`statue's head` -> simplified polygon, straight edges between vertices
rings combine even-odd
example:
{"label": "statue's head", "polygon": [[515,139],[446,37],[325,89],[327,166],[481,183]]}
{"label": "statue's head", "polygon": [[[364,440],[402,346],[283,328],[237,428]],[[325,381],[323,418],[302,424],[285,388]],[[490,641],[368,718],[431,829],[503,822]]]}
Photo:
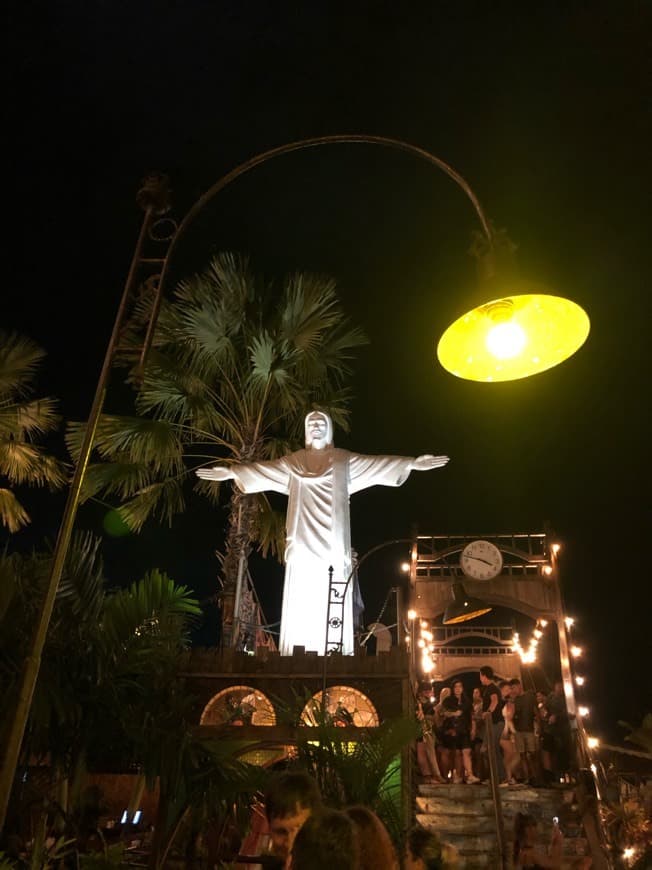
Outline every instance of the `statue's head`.
{"label": "statue's head", "polygon": [[333,425],[330,416],[324,412],[320,411],[312,411],[305,417],[305,441],[306,447],[316,449],[322,449],[327,446],[331,446],[333,442]]}

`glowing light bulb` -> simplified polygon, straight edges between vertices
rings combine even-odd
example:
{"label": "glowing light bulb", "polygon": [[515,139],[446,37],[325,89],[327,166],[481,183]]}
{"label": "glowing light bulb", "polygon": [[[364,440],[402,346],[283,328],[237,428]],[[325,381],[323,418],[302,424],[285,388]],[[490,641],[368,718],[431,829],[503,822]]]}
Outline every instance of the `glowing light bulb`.
{"label": "glowing light bulb", "polygon": [[585,682],[585,677],[579,675],[575,677],[575,681],[578,686],[583,686]]}
{"label": "glowing light bulb", "polygon": [[552,546],[552,552],[556,555],[558,554],[562,546],[558,543],[554,543]]}
{"label": "glowing light bulb", "polygon": [[[485,383],[517,379],[536,374],[559,364],[579,349],[589,335],[590,323],[585,312],[573,302],[544,292],[531,292],[535,287],[527,281],[528,294],[515,292],[490,301],[462,315],[445,331],[437,345],[436,354],[441,365],[454,376]],[[511,282],[514,290],[524,282]]]}
{"label": "glowing light bulb", "polygon": [[527,344],[527,338],[525,333],[521,326],[512,320],[495,324],[489,331],[486,338],[486,348],[494,357],[500,360],[512,359],[520,354]]}
{"label": "glowing light bulb", "polygon": [[539,626],[540,624],[541,628],[545,628],[548,624],[548,621],[544,619],[540,619],[539,622]]}
{"label": "glowing light bulb", "polygon": [[565,617],[565,622],[567,629],[569,629],[573,626],[575,621],[573,617]]}
{"label": "glowing light bulb", "polygon": [[588,707],[584,706],[580,706],[579,708],[578,706],[578,715],[582,717],[585,717],[590,715],[590,711]]}
{"label": "glowing light bulb", "polygon": [[626,860],[631,860],[635,855],[635,849],[631,847],[628,847],[624,849],[623,854],[623,858]]}
{"label": "glowing light bulb", "polygon": [[415,610],[413,609],[409,609],[407,613],[407,616],[408,620],[413,620],[416,618],[417,614]]}
{"label": "glowing light bulb", "polygon": [[409,572],[410,568],[410,563],[408,562],[402,562],[400,567],[401,571],[405,573]]}
{"label": "glowing light bulb", "polygon": [[534,637],[538,639],[540,639],[541,638],[543,633],[541,630],[537,629],[535,629],[533,633]]}
{"label": "glowing light bulb", "polygon": [[543,568],[543,573],[548,576],[552,574],[553,568],[549,565],[544,565]]}
{"label": "glowing light bulb", "polygon": [[588,748],[591,749],[596,749],[599,745],[599,739],[595,737],[588,737],[587,740]]}
{"label": "glowing light bulb", "polygon": [[423,638],[419,638],[417,642],[417,645],[418,647],[423,649],[425,646],[425,642]]}
{"label": "glowing light bulb", "polygon": [[581,656],[583,651],[581,647],[576,646],[572,646],[570,650],[571,654],[573,657],[577,658]]}

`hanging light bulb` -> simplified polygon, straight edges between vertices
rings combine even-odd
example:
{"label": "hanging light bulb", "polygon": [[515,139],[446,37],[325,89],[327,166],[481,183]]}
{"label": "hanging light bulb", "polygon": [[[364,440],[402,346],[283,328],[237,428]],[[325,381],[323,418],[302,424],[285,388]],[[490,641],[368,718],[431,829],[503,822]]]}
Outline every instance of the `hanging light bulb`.
{"label": "hanging light bulb", "polygon": [[486,346],[490,353],[498,360],[506,360],[511,359],[521,353],[527,343],[527,337],[522,327],[516,322],[509,320],[505,322],[498,322],[489,329],[485,341]]}
{"label": "hanging light bulb", "polygon": [[514,256],[515,246],[504,232],[498,231],[488,238],[477,235],[471,252],[477,259],[479,283],[476,294],[483,302],[456,319],[442,335],[437,347],[437,357],[444,368],[458,377],[483,382],[494,382],[518,379],[542,372],[562,362],[578,350],[587,339],[590,328],[589,318],[583,309],[572,301],[550,293],[547,288],[519,278]]}

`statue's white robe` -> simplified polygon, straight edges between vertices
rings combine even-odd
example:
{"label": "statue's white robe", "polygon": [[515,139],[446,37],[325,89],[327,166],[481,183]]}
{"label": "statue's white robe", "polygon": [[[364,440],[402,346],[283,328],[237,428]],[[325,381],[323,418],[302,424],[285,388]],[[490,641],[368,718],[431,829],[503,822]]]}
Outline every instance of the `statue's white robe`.
{"label": "statue's white robe", "polygon": [[[374,485],[401,486],[408,477],[414,460],[410,457],[384,456],[366,456],[331,447],[321,449],[307,448],[272,461],[240,464],[231,467],[235,481],[242,492],[251,493],[271,490],[288,495],[286,562],[279,647],[281,655],[291,655],[296,644],[323,655],[326,646],[329,587],[329,566],[334,568],[334,581],[348,581],[352,567],[351,556],[349,495]],[[352,603],[353,581],[348,584],[344,605],[343,654],[351,655],[354,650]],[[329,641],[339,640],[339,631],[331,630]]]}

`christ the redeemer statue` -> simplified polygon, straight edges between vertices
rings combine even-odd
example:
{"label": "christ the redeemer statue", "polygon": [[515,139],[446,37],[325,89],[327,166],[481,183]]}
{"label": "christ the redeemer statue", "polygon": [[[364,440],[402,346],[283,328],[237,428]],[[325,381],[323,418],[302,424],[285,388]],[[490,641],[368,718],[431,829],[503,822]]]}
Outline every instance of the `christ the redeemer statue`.
{"label": "christ the redeemer statue", "polygon": [[[274,460],[213,467],[195,472],[202,479],[224,481],[232,478],[243,493],[251,493],[272,490],[289,496],[286,529],[285,572],[279,647],[281,655],[292,655],[295,644],[323,654],[326,648],[329,589],[329,567],[333,566],[333,581],[345,582],[350,579],[352,568],[349,501],[350,495],[374,485],[401,486],[413,470],[423,471],[441,467],[449,461],[447,456],[422,455],[416,458],[392,456],[367,456],[335,448],[333,444],[333,426],[331,418],[323,412],[313,411],[305,419],[305,448]],[[344,619],[342,653],[349,655],[354,653],[352,593],[353,584],[349,582],[344,602]]]}

